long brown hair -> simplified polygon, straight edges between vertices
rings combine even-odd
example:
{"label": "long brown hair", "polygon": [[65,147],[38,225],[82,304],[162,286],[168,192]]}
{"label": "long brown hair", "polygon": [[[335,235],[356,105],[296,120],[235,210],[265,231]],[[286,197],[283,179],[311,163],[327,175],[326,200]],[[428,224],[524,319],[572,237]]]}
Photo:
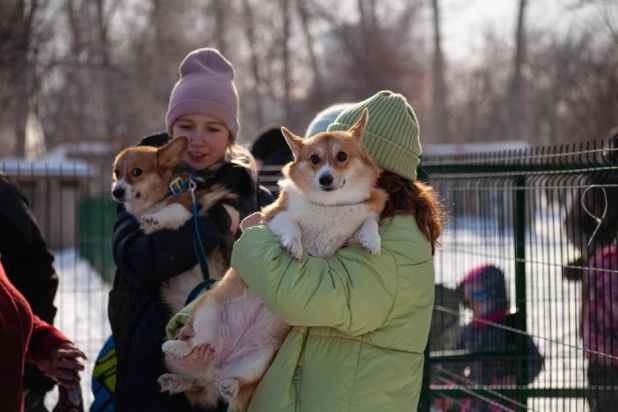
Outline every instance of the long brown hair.
{"label": "long brown hair", "polygon": [[442,228],[443,208],[442,204],[438,199],[433,188],[419,181],[412,181],[391,172],[384,171],[378,181],[378,186],[387,191],[389,195],[389,199],[380,217],[385,218],[392,217],[396,215],[414,215],[419,228],[427,240],[431,243],[432,249],[432,254],[435,254],[436,248],[440,246],[438,239],[442,232]]}

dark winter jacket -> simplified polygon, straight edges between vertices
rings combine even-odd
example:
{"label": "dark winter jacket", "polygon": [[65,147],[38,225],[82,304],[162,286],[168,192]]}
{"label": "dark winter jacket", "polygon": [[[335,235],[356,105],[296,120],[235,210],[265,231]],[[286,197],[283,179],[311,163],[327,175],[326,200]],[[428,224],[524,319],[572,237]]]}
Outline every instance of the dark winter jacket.
{"label": "dark winter jacket", "polygon": [[[30,305],[33,313],[45,322],[52,324],[56,313],[56,308],[53,304],[58,285],[58,278],[53,266],[54,257],[49,250],[31,210],[27,199],[18,185],[5,175],[0,172],[0,258],[8,278],[26,299]],[[24,380],[24,387],[34,391],[43,392],[51,390],[55,384],[52,380],[48,378],[34,365],[26,365]]]}
{"label": "dark winter jacket", "polygon": [[[161,393],[157,381],[158,377],[166,372],[163,361],[161,346],[165,339],[165,327],[170,317],[169,311],[161,300],[159,289],[161,283],[195,266],[197,262],[193,246],[194,224],[191,220],[176,231],[162,230],[146,236],[140,229],[138,221],[119,206],[112,241],[114,258],[117,266],[117,271],[113,289],[110,293],[109,315],[115,342],[118,361],[115,403],[118,411],[181,411],[192,410],[183,394],[170,397],[167,393]],[[230,163],[220,163],[210,170],[196,173],[206,179],[205,187],[217,183],[222,183],[240,196],[237,207],[242,218],[253,212],[256,201],[255,184],[249,172],[243,167]],[[199,222],[200,232],[206,254],[212,252],[220,243],[230,226],[230,219],[223,206],[217,205],[210,209],[208,215],[202,217]],[[170,139],[165,135],[157,135],[144,139],[139,145],[161,146]]]}

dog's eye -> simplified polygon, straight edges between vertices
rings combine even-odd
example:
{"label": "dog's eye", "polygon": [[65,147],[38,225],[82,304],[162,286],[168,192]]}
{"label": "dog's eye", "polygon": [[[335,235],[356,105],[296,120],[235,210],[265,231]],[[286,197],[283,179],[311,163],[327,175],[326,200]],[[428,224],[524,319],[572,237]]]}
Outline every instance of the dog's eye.
{"label": "dog's eye", "polygon": [[342,162],[346,160],[347,158],[347,154],[344,152],[339,152],[337,155],[337,159]]}
{"label": "dog's eye", "polygon": [[114,175],[117,180],[119,176],[119,170],[117,169],[114,170]]}
{"label": "dog's eye", "polygon": [[141,175],[142,174],[142,170],[138,168],[133,168],[135,169],[132,169],[131,173],[132,175],[137,177]]}
{"label": "dog's eye", "polygon": [[315,155],[312,155],[310,159],[313,164],[315,164],[319,163],[320,160],[318,156],[314,154]]}

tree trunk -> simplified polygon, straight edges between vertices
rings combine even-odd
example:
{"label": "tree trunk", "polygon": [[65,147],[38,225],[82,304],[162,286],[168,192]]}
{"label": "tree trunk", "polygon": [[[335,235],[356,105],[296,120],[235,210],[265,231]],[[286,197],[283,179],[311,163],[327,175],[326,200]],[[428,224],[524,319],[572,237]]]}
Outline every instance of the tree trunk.
{"label": "tree trunk", "polygon": [[72,51],[77,60],[81,51],[81,32],[78,21],[79,20],[75,14],[74,1],[72,0],[66,0],[66,6],[67,16],[72,37]]}
{"label": "tree trunk", "polygon": [[214,0],[215,27],[215,44],[217,45],[217,49],[225,56],[227,52],[226,31],[226,11],[225,9],[227,0]]}
{"label": "tree trunk", "polygon": [[98,30],[99,48],[99,52],[102,63],[104,67],[108,67],[110,62],[109,51],[109,41],[107,33],[107,27],[105,19],[105,0],[96,0],[97,6],[97,20]]}
{"label": "tree trunk", "polygon": [[81,28],[79,23],[80,19],[75,10],[75,5],[73,0],[67,0],[65,5],[70,31],[72,38],[72,53],[75,60],[76,69],[69,69],[67,76],[70,86],[76,88],[77,102],[70,102],[77,112],[75,121],[76,125],[76,133],[72,133],[68,136],[76,139],[78,135],[80,138],[84,136],[84,107],[86,104],[82,81],[83,77],[83,73],[79,67],[80,57],[82,50],[82,36]]}
{"label": "tree trunk", "polygon": [[111,67],[110,54],[110,49],[105,11],[105,0],[97,0],[98,49],[103,71],[99,77],[100,85],[103,88],[104,108],[106,112],[105,119],[105,138],[110,140],[115,147],[122,147],[121,136],[117,136],[117,122],[119,119],[118,112],[118,108],[114,98],[115,75]]}
{"label": "tree trunk", "polygon": [[509,104],[509,124],[508,137],[511,139],[522,139],[522,130],[520,126],[523,122],[522,111],[522,81],[521,70],[523,62],[525,58],[525,33],[524,28],[525,8],[528,0],[520,0],[519,6],[517,27],[516,32],[516,47],[513,65],[513,74],[511,82],[510,93],[508,98]]}
{"label": "tree trunk", "polygon": [[438,0],[432,0],[434,31],[434,48],[433,71],[433,107],[434,113],[433,132],[434,136],[438,142],[446,142],[448,139],[448,117],[446,103],[446,97],[445,72],[443,55],[441,45],[440,19],[439,10],[439,4]]}
{"label": "tree trunk", "polygon": [[362,93],[367,94],[373,92],[376,88],[376,84],[379,84],[380,75],[383,71],[381,66],[383,63],[381,60],[379,47],[381,46],[380,34],[377,21],[376,10],[376,3],[372,0],[368,2],[364,0],[358,0],[357,4],[360,16],[360,25],[362,44],[356,44],[352,46],[360,51],[360,66],[359,68],[362,72],[366,88]]}
{"label": "tree trunk", "polygon": [[286,121],[290,121],[292,117],[291,101],[290,97],[291,91],[291,76],[290,57],[289,48],[290,28],[291,20],[290,9],[288,0],[281,0],[281,4],[283,16],[283,29],[282,34],[283,38],[282,51],[284,85],[284,93],[285,117]]}
{"label": "tree trunk", "polygon": [[15,156],[20,157],[25,157],[26,127],[29,109],[27,89],[26,78],[26,73],[24,72],[15,79],[16,92],[15,113],[14,121],[15,121],[14,129],[15,135]]}
{"label": "tree trunk", "polygon": [[260,64],[258,56],[257,43],[255,33],[255,23],[251,9],[250,0],[242,0],[245,34],[251,54],[251,66],[253,78],[256,102],[255,103],[255,107],[256,119],[261,128],[264,123],[264,119],[262,110],[261,87],[262,85],[260,73]]}
{"label": "tree trunk", "polygon": [[301,20],[301,23],[305,40],[305,46],[309,54],[310,62],[314,77],[314,83],[315,89],[314,96],[316,101],[320,102],[323,96],[323,84],[318,61],[314,49],[314,40],[310,30],[310,21],[305,2],[307,0],[296,0],[297,9]]}
{"label": "tree trunk", "polygon": [[34,70],[30,64],[29,53],[32,45],[33,25],[39,4],[37,0],[30,2],[30,8],[26,9],[26,1],[19,1],[15,6],[15,17],[13,21],[15,25],[13,31],[18,41],[14,50],[14,57],[15,67],[13,84],[14,86],[15,99],[14,108],[15,112],[14,119],[14,125],[15,147],[14,154],[19,157],[25,156],[27,119],[30,111],[30,102],[34,91],[32,87],[29,87],[29,76],[35,76]]}

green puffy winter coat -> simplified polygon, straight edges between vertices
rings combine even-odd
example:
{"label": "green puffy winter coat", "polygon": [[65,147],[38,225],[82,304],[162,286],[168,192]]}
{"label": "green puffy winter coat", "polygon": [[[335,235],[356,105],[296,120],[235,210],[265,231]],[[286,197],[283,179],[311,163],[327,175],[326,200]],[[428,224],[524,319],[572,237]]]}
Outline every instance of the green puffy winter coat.
{"label": "green puffy winter coat", "polygon": [[422,354],[428,339],[434,296],[434,268],[430,244],[422,235],[412,216],[384,219],[381,224],[382,252],[380,256],[372,256],[358,244],[346,246],[331,258],[314,258],[305,253],[300,261],[294,260],[265,225],[247,229],[235,245],[231,265],[272,312],[294,327],[285,340],[275,359],[254,393],[249,411],[300,411],[304,412],[385,411],[416,411],[421,385],[424,359]]}

